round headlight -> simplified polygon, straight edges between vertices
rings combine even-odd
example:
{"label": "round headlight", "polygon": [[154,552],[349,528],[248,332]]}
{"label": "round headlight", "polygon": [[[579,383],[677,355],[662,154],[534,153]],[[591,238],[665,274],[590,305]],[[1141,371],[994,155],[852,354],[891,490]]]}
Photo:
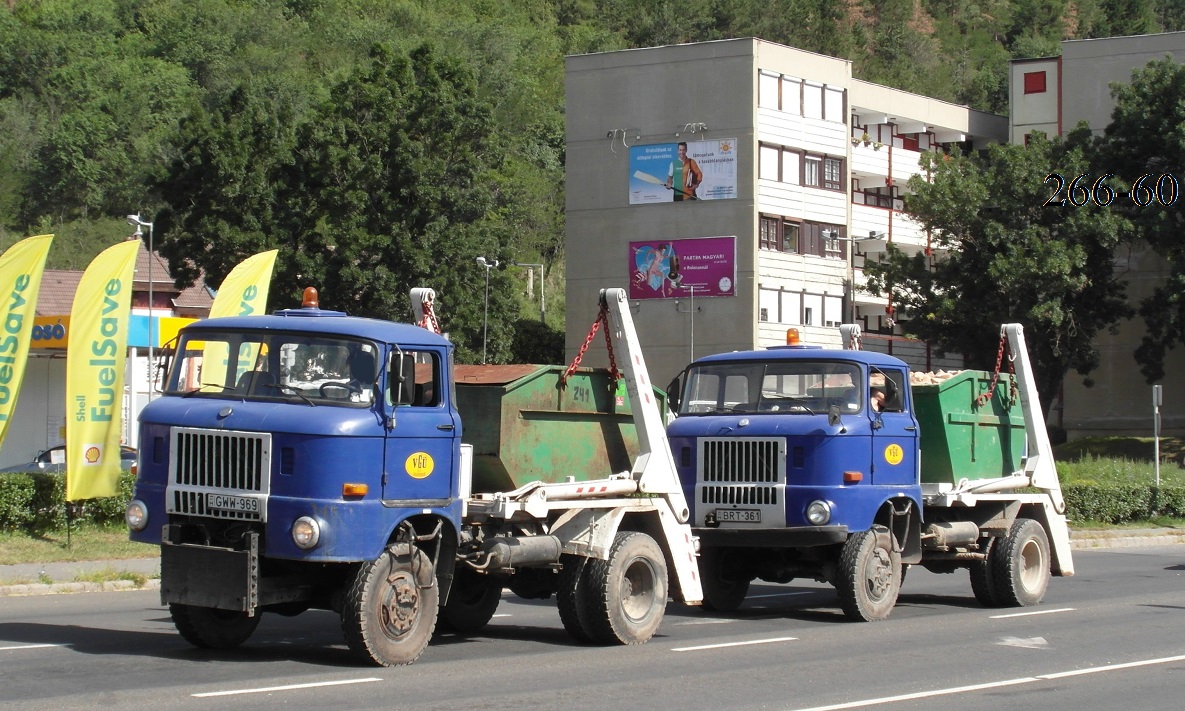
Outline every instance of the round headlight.
{"label": "round headlight", "polygon": [[318,544],[320,537],[320,526],[316,520],[307,516],[302,516],[295,521],[292,528],[292,538],[297,547],[307,550],[313,548]]}
{"label": "round headlight", "polygon": [[817,500],[812,502],[807,506],[806,513],[806,519],[813,525],[825,525],[830,521],[831,515],[831,506],[825,501]]}
{"label": "round headlight", "polygon": [[142,501],[133,499],[128,504],[125,511],[125,520],[130,529],[134,531],[141,531],[147,526],[148,520],[148,512],[146,504]]}

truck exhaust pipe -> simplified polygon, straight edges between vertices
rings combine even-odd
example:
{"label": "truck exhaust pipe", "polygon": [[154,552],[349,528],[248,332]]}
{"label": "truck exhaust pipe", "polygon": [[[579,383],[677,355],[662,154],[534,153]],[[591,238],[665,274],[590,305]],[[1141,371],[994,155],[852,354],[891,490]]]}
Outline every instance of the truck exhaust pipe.
{"label": "truck exhaust pipe", "polygon": [[551,535],[542,535],[523,538],[517,537],[494,537],[483,542],[481,549],[486,556],[481,568],[488,570],[523,567],[535,567],[558,562],[562,553],[562,543],[558,537]]}

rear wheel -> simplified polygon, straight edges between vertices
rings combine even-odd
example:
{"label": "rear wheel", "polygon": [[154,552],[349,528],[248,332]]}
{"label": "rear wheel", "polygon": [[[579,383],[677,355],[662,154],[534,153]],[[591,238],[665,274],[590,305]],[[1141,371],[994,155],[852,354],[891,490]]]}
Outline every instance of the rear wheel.
{"label": "rear wheel", "polygon": [[997,545],[997,539],[989,539],[984,560],[973,561],[970,566],[970,578],[972,590],[976,599],[985,607],[998,607],[1002,604],[997,596],[996,586],[993,581],[993,552]]}
{"label": "rear wheel", "polygon": [[860,621],[879,621],[887,618],[894,606],[900,589],[901,562],[899,553],[892,550],[892,537],[888,530],[881,526],[876,526],[872,529],[853,534],[845,543],[839,561],[836,586],[842,610],[849,619]]}
{"label": "rear wheel", "polygon": [[592,635],[588,621],[590,602],[589,597],[589,585],[585,575],[589,561],[587,557],[569,554],[563,554],[560,560],[562,568],[559,574],[557,596],[557,606],[562,624],[571,637],[580,642],[587,643],[592,642]]}
{"label": "rear wheel", "polygon": [[379,666],[392,666],[409,664],[420,656],[430,641],[438,615],[439,593],[431,560],[423,551],[407,543],[401,543],[390,547],[374,561],[362,565],[348,586],[341,616],[343,632],[348,646],[355,654]]}
{"label": "rear wheel", "polygon": [[479,574],[467,567],[458,567],[447,602],[441,610],[439,624],[440,629],[465,634],[474,633],[485,627],[493,617],[500,603],[503,584],[503,580],[496,576]]}
{"label": "rear wheel", "polygon": [[742,574],[738,574],[729,563],[731,557],[728,550],[723,548],[706,547],[700,552],[699,565],[704,598],[702,605],[708,611],[729,612],[736,610],[743,602],[749,589],[751,580]]}
{"label": "rear wheel", "polygon": [[668,592],[667,566],[662,551],[652,537],[640,532],[620,531],[616,535],[608,560],[589,560],[584,576],[588,589],[585,599],[586,623],[592,641],[601,644],[639,644],[648,641],[658,629],[664,616]]}
{"label": "rear wheel", "polygon": [[1047,590],[1050,577],[1050,548],[1044,528],[1034,519],[1017,518],[1005,537],[996,542],[989,560],[992,568],[992,582],[999,605],[1012,607],[1037,605],[1042,600]]}
{"label": "rear wheel", "polygon": [[244,611],[231,611],[173,603],[168,606],[175,626],[184,639],[195,646],[208,649],[231,649],[244,643],[253,633],[260,622],[261,614],[249,616]]}

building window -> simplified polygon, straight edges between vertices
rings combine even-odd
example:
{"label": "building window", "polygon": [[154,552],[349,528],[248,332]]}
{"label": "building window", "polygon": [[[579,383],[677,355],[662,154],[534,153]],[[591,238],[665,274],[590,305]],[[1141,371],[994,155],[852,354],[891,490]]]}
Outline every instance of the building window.
{"label": "building window", "polygon": [[787,76],[783,76],[781,80],[782,94],[781,110],[785,112],[800,115],[802,114],[802,81],[797,78]]}
{"label": "building window", "polygon": [[788,253],[799,253],[799,226],[798,222],[782,221],[781,251]]}
{"label": "building window", "polygon": [[824,116],[825,120],[842,123],[845,121],[844,102],[844,93],[842,89],[831,87],[825,87],[824,102]]}
{"label": "building window", "polygon": [[840,225],[803,222],[800,227],[800,236],[798,248],[799,253],[821,257],[836,258],[846,258],[846,229]]}
{"label": "building window", "polygon": [[805,82],[803,92],[803,116],[808,118],[823,119],[823,85],[810,82]]}
{"label": "building window", "polygon": [[789,184],[797,185],[801,184],[801,156],[798,152],[790,150],[782,150],[782,181]]}
{"label": "building window", "polygon": [[1046,71],[1041,71],[1037,72],[1027,72],[1023,74],[1024,94],[1045,93],[1047,89],[1046,82]]}
{"label": "building window", "polygon": [[833,190],[842,190],[842,160],[835,158],[823,158],[823,179],[822,188]]}
{"label": "building window", "polygon": [[779,222],[778,218],[762,216],[759,220],[759,245],[760,249],[779,250]]}
{"label": "building window", "polygon": [[779,147],[762,144],[759,149],[759,178],[776,181],[780,180],[780,157],[782,152]]}
{"label": "building window", "polygon": [[779,108],[779,79],[778,74],[761,71],[759,74],[759,93],[758,102],[760,107],[776,109]]}
{"label": "building window", "polygon": [[821,158],[814,156],[805,156],[803,163],[803,178],[802,183],[803,185],[816,187],[820,186],[820,168]]}

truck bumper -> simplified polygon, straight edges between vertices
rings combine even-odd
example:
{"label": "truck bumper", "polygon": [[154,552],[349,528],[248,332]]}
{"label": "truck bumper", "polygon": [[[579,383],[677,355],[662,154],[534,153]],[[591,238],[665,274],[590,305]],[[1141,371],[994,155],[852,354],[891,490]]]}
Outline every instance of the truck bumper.
{"label": "truck bumper", "polygon": [[301,576],[263,578],[260,572],[259,534],[249,533],[247,544],[244,550],[171,542],[171,532],[167,526],[161,546],[161,602],[165,605],[174,603],[221,610],[253,612],[259,608],[282,603],[307,601],[311,599],[313,590],[310,581]]}
{"label": "truck bumper", "polygon": [[817,527],[797,527],[756,529],[692,528],[693,535],[699,537],[701,547],[724,547],[797,548],[823,546],[844,543],[848,537],[848,526],[819,526]]}

